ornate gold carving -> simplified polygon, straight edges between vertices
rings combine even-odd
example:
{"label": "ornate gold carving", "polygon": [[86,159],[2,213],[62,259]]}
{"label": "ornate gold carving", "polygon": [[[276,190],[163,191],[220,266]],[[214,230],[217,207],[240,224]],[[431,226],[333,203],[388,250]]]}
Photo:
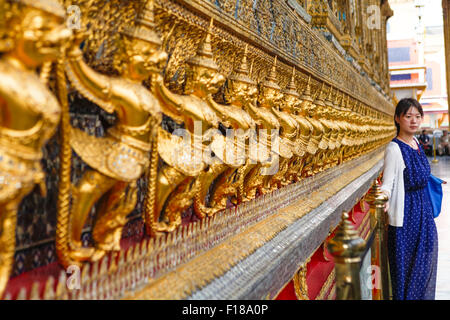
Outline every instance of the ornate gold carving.
{"label": "ornate gold carving", "polygon": [[0,1],[1,22],[0,27],[0,50],[4,52],[0,58],[0,105],[1,109],[0,124],[0,297],[8,280],[13,260],[15,245],[16,218],[18,207],[23,198],[38,184],[41,188],[41,193],[45,195],[44,173],[41,167],[42,148],[55,131],[60,117],[60,105],[55,97],[37,75],[37,69],[57,59],[65,42],[70,38],[72,32],[64,27],[64,10],[58,3],[50,0],[41,0],[33,1],[22,0],[18,1]]}
{"label": "ornate gold carving", "polygon": [[333,269],[328,276],[322,287],[320,291],[315,298],[315,300],[322,300],[326,299],[328,300],[332,300],[334,295],[335,289],[335,270]]}
{"label": "ornate gold carving", "polygon": [[[66,56],[60,56],[56,70],[59,105],[44,84],[51,84],[58,46],[71,34],[62,25],[63,7],[52,10],[53,0],[0,1],[0,49],[4,53],[0,59],[0,106],[21,121],[8,120],[4,115],[0,136],[0,166],[4,188],[0,189],[0,201],[6,213],[0,215],[3,224],[14,224],[14,213],[20,201],[36,183],[42,184],[43,174],[39,164],[42,156],[40,149],[55,130],[62,106],[61,137],[61,163],[56,244],[59,259],[64,266],[100,259],[106,252],[119,250],[122,229],[137,200],[137,179],[146,174],[147,184],[144,214],[147,233],[154,237],[175,231],[181,224],[181,214],[192,205],[196,215],[202,220],[215,215],[226,207],[228,201],[238,204],[296,182],[377,149],[391,138],[395,129],[389,121],[392,105],[380,94],[349,64],[280,0],[252,2],[220,0],[215,4],[201,0],[155,1],[129,1],[78,0],[73,2],[80,7],[83,30],[76,31]],[[101,138],[70,126],[66,76],[77,92],[117,119]],[[340,10],[346,10],[358,28],[350,37],[353,48],[363,34],[357,8],[337,6],[335,1],[308,2],[314,25],[327,14],[337,32],[354,32],[338,19]],[[92,208],[97,205],[97,215],[92,234],[96,244],[93,249],[81,246],[81,231]],[[71,148],[91,167],[73,187],[70,182]],[[36,32],[33,39],[19,38],[35,31],[35,24],[26,25],[17,19],[23,17],[37,17],[49,23],[56,33]],[[378,50],[380,35],[374,34],[374,39],[364,44],[360,51],[375,48],[374,60],[377,65],[383,62]],[[38,54],[30,60],[14,54],[25,41],[33,47],[25,49],[26,54]],[[188,135],[181,137],[167,130],[168,121]],[[203,156],[212,151],[219,162],[209,163]],[[244,132],[243,136],[227,136],[224,129]],[[8,229],[1,241],[11,243],[12,229]],[[13,245],[0,246],[10,258]],[[251,153],[251,138],[257,146],[257,153]],[[33,64],[22,71],[18,62]],[[5,25],[3,21],[8,21],[20,31]],[[8,163],[18,164],[17,170],[8,167]]]}
{"label": "ornate gold carving", "polygon": [[[117,53],[123,64],[120,77],[109,77],[93,70],[83,61],[81,52],[78,46],[84,35],[80,33],[69,51],[66,70],[71,83],[84,95],[95,102],[107,112],[116,112],[117,124],[109,129],[105,137],[100,138],[91,136],[80,130],[72,128],[69,137],[71,146],[92,169],[87,170],[79,182],[72,189],[73,202],[70,213],[69,221],[59,219],[62,223],[58,225],[58,229],[67,230],[68,246],[59,246],[59,256],[68,255],[69,259],[63,263],[78,263],[88,260],[95,261],[101,258],[106,251],[119,250],[122,228],[126,222],[126,217],[135,206],[137,189],[136,181],[149,166],[148,152],[157,146],[153,142],[157,134],[156,125],[161,122],[161,110],[158,100],[140,83],[151,75],[159,72],[167,57],[166,53],[159,49],[161,42],[155,33],[153,21],[153,1],[149,1],[140,13],[134,27],[122,30],[121,37],[121,46]],[[91,208],[104,195],[93,230],[93,237],[95,241],[95,248],[84,248],[81,243],[81,232]]]}
{"label": "ornate gold carving", "polygon": [[[245,188],[244,192],[247,199],[253,199],[256,195],[257,190],[261,195],[271,191],[270,182],[274,174],[279,171],[279,156],[290,158],[293,152],[282,142],[278,139],[280,127],[277,117],[273,114],[272,109],[277,107],[282,96],[280,88],[276,82],[276,64],[277,58],[275,57],[271,70],[264,80],[259,85],[259,92],[257,100],[257,104],[249,103],[246,110],[255,120],[257,124],[258,133],[258,149],[259,157],[262,161],[255,166],[246,176],[244,182]],[[273,145],[276,149],[275,143],[279,148],[275,152],[272,147]],[[264,155],[260,154],[260,149],[262,152]]]}
{"label": "ornate gold carving", "polygon": [[[302,199],[280,210],[276,214],[256,223],[244,231],[230,238],[201,255],[197,256],[187,263],[179,267],[174,271],[167,274],[162,278],[151,281],[146,287],[136,292],[130,294],[125,298],[130,299],[180,299],[185,298],[200,287],[218,277],[247,256],[292,223],[306,214],[346,185],[353,179],[366,171],[382,158],[383,153],[379,153],[363,164],[348,171],[344,177],[340,176],[322,188],[311,193],[307,199]],[[198,240],[202,244],[203,238]]]}
{"label": "ornate gold carving", "polygon": [[298,300],[310,300],[308,292],[307,279],[306,277],[307,273],[307,264],[309,263],[310,259],[308,259],[300,268],[295,274],[293,278],[294,289]]}
{"label": "ornate gold carving", "polygon": [[361,256],[365,248],[365,242],[354,228],[348,218],[348,213],[344,212],[338,229],[334,237],[327,242],[327,250],[333,255],[335,263],[336,277],[337,299],[340,300],[357,300],[361,299],[360,277],[359,275]]}
{"label": "ornate gold carving", "polygon": [[257,89],[255,83],[250,79],[247,61],[247,47],[246,45],[242,60],[239,66],[235,71],[227,80],[224,94],[226,102],[230,104],[228,106],[216,104],[211,98],[209,101],[211,105],[222,117],[222,122],[227,128],[232,130],[227,132],[226,143],[221,143],[225,147],[221,152],[227,157],[219,157],[223,159],[222,169],[218,171],[219,180],[215,182],[216,186],[210,192],[211,205],[217,211],[225,208],[227,199],[230,197],[233,202],[237,204],[243,202],[244,192],[244,181],[246,174],[255,166],[253,162],[258,161],[258,157],[254,158],[250,152],[249,141],[252,134],[256,133],[256,121],[244,110],[256,99]]}

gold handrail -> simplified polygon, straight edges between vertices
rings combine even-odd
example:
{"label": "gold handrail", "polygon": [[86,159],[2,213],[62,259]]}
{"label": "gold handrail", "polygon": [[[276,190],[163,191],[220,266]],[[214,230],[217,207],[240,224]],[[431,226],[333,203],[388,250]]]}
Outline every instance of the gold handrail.
{"label": "gold handrail", "polygon": [[388,300],[390,296],[390,291],[389,268],[387,246],[387,224],[388,226],[387,215],[384,210],[385,205],[388,200],[387,196],[382,193],[380,185],[375,180],[369,192],[368,201],[370,205],[371,223],[371,227],[375,233],[375,239],[372,245],[372,265],[378,265],[380,272],[375,275],[380,277],[380,279],[376,279],[381,287],[374,288],[373,292],[374,300]]}
{"label": "gold handrail", "polygon": [[377,286],[372,290],[372,300],[389,300],[391,293],[387,247],[387,216],[384,210],[388,198],[383,194],[376,180],[375,180],[368,194],[367,200],[370,205],[371,230],[368,239],[374,237],[373,241],[364,241],[359,235],[349,220],[346,212],[343,213],[341,222],[333,239],[327,241],[327,248],[334,258],[335,263],[336,285],[336,300],[360,300],[362,291],[360,276],[361,261],[370,244],[371,248],[371,263],[378,267],[379,272],[375,272],[376,282]]}
{"label": "gold handrail", "polygon": [[345,211],[342,215],[342,219],[334,237],[326,243],[328,251],[333,255],[335,264],[336,282],[336,300],[361,300],[361,288],[359,272],[362,254],[365,249],[365,242],[358,234],[349,220],[348,214]]}

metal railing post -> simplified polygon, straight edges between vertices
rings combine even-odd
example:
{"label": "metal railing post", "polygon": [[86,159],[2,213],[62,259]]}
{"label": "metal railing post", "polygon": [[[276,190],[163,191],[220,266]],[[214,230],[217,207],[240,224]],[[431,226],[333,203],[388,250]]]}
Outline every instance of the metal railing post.
{"label": "metal railing post", "polygon": [[388,252],[387,242],[388,240],[387,229],[388,223],[387,219],[387,215],[384,209],[388,198],[378,189],[378,193],[374,201],[376,218],[378,222],[377,225],[377,230],[379,241],[379,253],[380,261],[379,259],[381,274],[381,278],[382,300],[389,300],[390,296],[390,290]]}
{"label": "metal railing post", "polygon": [[372,244],[371,252],[372,258],[372,265],[376,265],[379,266],[380,273],[376,275],[380,277],[377,282],[381,284],[381,288],[375,287],[373,291],[373,300],[388,300],[390,296],[390,288],[389,271],[387,245],[387,227],[388,223],[387,219],[387,215],[384,210],[385,204],[389,199],[382,193],[379,185],[376,180],[375,180],[369,192],[368,201],[370,205],[371,223],[371,228],[375,233],[375,238]]}
{"label": "metal railing post", "polygon": [[359,237],[358,233],[354,228],[348,219],[349,217],[345,211],[342,215],[342,219],[334,237],[326,243],[328,251],[333,255],[335,264],[336,280],[336,300],[361,300],[361,295],[360,270],[361,258],[365,248],[365,241]]}

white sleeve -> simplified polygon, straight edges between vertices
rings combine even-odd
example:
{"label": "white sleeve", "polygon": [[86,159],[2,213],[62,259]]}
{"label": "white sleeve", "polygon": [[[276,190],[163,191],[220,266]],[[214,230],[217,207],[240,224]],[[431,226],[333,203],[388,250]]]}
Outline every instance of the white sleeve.
{"label": "white sleeve", "polygon": [[385,151],[384,164],[382,183],[381,187],[381,191],[385,193],[390,199],[391,195],[393,189],[394,179],[396,179],[397,174],[396,169],[399,159],[395,158],[399,155],[395,151],[393,145],[389,144]]}

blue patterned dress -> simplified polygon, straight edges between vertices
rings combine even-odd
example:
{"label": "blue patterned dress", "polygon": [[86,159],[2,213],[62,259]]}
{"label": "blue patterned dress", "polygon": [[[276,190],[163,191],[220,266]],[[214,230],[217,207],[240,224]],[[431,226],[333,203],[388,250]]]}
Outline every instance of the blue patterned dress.
{"label": "blue patterned dress", "polygon": [[405,192],[404,219],[402,227],[388,226],[388,252],[393,294],[393,300],[434,300],[435,294],[437,267],[438,243],[436,226],[434,221],[430,199],[426,188],[430,172],[430,167],[423,149],[419,145],[419,150],[415,150],[405,143],[396,138],[392,140],[399,145],[406,167],[403,172]]}

